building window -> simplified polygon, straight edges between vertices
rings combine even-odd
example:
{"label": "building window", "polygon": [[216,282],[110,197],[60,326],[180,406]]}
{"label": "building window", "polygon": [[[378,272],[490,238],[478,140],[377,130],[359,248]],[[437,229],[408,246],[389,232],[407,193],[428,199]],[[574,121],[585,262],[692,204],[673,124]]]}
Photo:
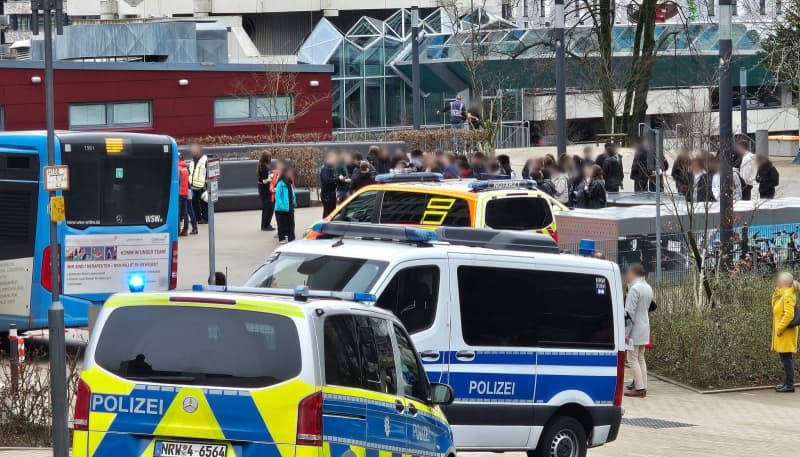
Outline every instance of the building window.
{"label": "building window", "polygon": [[71,129],[92,128],[131,127],[152,127],[152,113],[150,101],[119,102],[73,104],[69,105],[69,125]]}
{"label": "building window", "polygon": [[761,15],[765,15],[766,13],[766,0],[759,0],[759,14]]}
{"label": "building window", "polygon": [[775,5],[775,12],[777,15],[781,15],[782,13],[782,1],[780,0],[776,0]]}
{"label": "building window", "polygon": [[4,107],[2,106],[0,106],[0,131],[4,131],[5,129],[4,120],[5,122],[4,115]]}
{"label": "building window", "polygon": [[707,3],[708,11],[708,15],[709,17],[713,17],[715,14],[715,5],[714,0],[709,0]]}
{"label": "building window", "polygon": [[235,97],[219,97],[215,99],[214,104],[215,122],[258,121],[264,120],[271,121],[287,120],[294,117],[294,97],[290,95],[281,95],[277,96],[257,96]]}
{"label": "building window", "polygon": [[540,0],[539,5],[539,9],[540,17],[545,17],[546,13],[546,0]]}
{"label": "building window", "polygon": [[738,16],[738,1],[734,0],[731,3],[731,15],[734,16]]}

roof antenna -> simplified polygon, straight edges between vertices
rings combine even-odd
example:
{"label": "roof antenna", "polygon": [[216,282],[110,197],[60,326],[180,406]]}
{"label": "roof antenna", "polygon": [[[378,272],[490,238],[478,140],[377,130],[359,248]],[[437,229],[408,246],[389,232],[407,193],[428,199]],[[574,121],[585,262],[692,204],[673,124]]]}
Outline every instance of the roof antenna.
{"label": "roof antenna", "polygon": [[343,234],[340,238],[331,245],[331,247],[339,247],[343,245],[344,244],[343,239],[344,241],[344,236]]}

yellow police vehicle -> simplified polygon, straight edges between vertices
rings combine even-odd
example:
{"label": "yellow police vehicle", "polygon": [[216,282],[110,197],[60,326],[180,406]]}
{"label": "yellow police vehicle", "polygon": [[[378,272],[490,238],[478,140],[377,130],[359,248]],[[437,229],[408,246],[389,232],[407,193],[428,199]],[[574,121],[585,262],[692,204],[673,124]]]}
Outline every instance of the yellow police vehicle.
{"label": "yellow police vehicle", "polygon": [[[440,173],[395,173],[375,176],[376,183],[358,190],[331,213],[326,219],[330,221],[406,225],[432,229],[442,226],[453,227],[467,227],[523,231],[548,235],[558,241],[555,213],[569,209],[546,193],[538,189],[535,181],[511,179],[443,179]],[[313,239],[319,235],[312,230],[308,232],[307,237]]]}
{"label": "yellow police vehicle", "polygon": [[75,403],[72,456],[201,457],[369,457],[390,456],[455,457],[451,431],[439,405],[451,403],[453,392],[446,384],[430,384],[408,334],[395,315],[362,301],[372,299],[368,294],[313,292],[301,287],[295,290],[247,288],[231,289],[210,286],[183,293],[136,293],[111,296],[100,313],[86,352]]}

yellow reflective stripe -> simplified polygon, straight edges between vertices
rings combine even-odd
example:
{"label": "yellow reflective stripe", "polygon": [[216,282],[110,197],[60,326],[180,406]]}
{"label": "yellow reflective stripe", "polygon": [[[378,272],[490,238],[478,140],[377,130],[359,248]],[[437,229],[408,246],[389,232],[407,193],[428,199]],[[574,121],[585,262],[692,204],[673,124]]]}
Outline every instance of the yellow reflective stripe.
{"label": "yellow reflective stripe", "polygon": [[314,387],[298,379],[290,381],[261,390],[252,391],[251,395],[258,411],[272,436],[274,443],[294,443],[296,439],[297,425],[297,413],[299,401],[314,392]]}
{"label": "yellow reflective stripe", "polygon": [[[169,298],[173,295],[164,293],[153,294],[137,293],[138,294],[130,293],[126,294],[117,294],[108,299],[104,306],[110,308],[125,306],[182,306],[227,309],[235,309],[270,313],[303,318],[305,314],[300,306],[286,303],[282,303],[240,296],[234,297],[228,295],[218,294],[223,298],[234,298],[237,305],[183,302],[170,302]],[[191,297],[191,294],[179,294],[183,297]]]}
{"label": "yellow reflective stripe", "polygon": [[106,144],[106,154],[117,154],[122,152],[124,148],[124,143],[122,138],[106,138],[105,142]]}
{"label": "yellow reflective stripe", "polygon": [[350,445],[349,447],[351,451],[355,454],[356,457],[366,457],[366,448],[360,446]]}
{"label": "yellow reflective stripe", "polygon": [[363,390],[363,389],[335,386],[325,386],[321,389],[323,393],[328,394],[340,395],[354,397],[393,404],[398,397],[395,395],[372,391]]}
{"label": "yellow reflective stripe", "polygon": [[151,440],[147,447],[144,450],[140,455],[140,457],[151,457],[155,454],[154,453],[155,440]]}
{"label": "yellow reflective stripe", "polygon": [[72,448],[71,457],[88,457],[87,451],[88,449],[88,432],[84,431],[73,431]]}
{"label": "yellow reflective stripe", "polygon": [[[153,434],[157,436],[171,436],[220,440],[225,438],[219,425],[205,396],[200,388],[188,387],[182,387],[161,419]],[[190,395],[199,401],[196,411],[188,414],[183,407],[183,400]]]}

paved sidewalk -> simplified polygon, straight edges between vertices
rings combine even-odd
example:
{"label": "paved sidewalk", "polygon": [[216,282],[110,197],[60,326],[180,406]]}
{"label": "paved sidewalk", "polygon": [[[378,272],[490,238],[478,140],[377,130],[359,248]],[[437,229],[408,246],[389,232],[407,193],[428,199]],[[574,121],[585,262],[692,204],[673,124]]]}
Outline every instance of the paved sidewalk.
{"label": "paved sidewalk", "polygon": [[[605,446],[590,450],[589,457],[709,457],[777,456],[784,455],[797,447],[797,430],[800,423],[800,394],[777,394],[768,390],[723,394],[701,395],[658,381],[652,381],[645,399],[624,399],[625,411],[624,422],[618,440]],[[50,450],[0,450],[0,457],[44,457],[52,455]],[[460,453],[468,457],[496,457],[494,453]],[[506,457],[524,457],[523,453],[507,453]]]}

